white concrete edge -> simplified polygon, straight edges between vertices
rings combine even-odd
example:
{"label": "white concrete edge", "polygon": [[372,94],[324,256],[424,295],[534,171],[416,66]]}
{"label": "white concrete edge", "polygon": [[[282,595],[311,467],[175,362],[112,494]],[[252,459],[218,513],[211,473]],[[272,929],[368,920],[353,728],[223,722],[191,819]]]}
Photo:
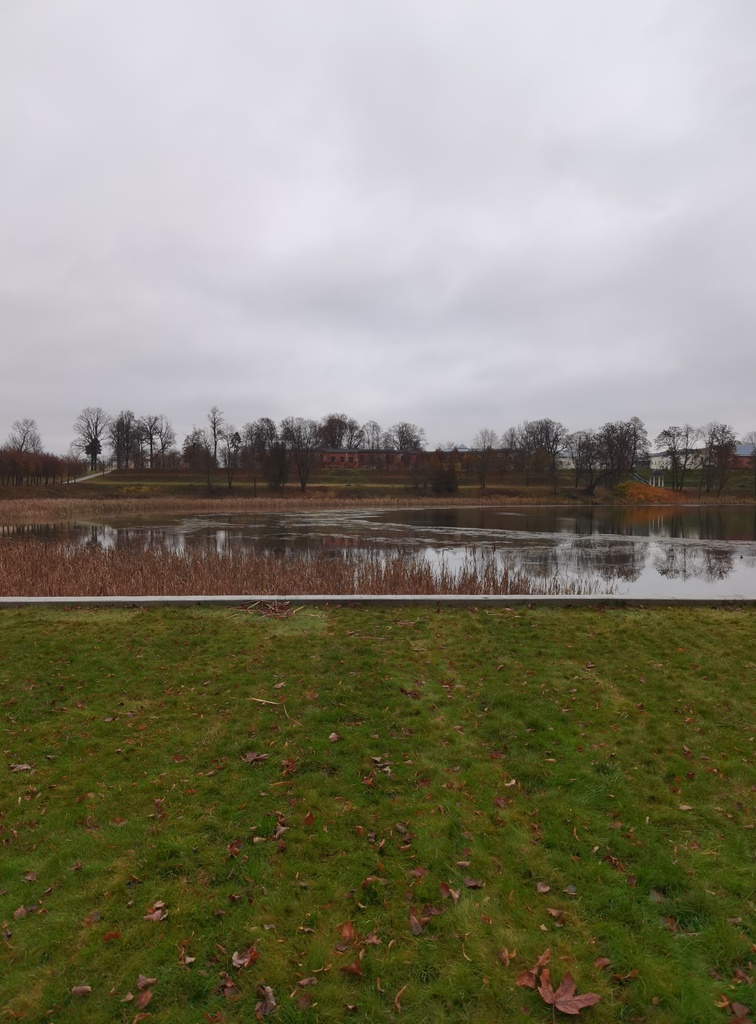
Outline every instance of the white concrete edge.
{"label": "white concrete edge", "polygon": [[269,605],[279,603],[286,603],[297,606],[384,606],[417,606],[434,605],[444,607],[511,607],[540,605],[551,606],[617,606],[654,607],[755,605],[756,599],[738,596],[699,598],[661,597],[639,597],[607,595],[351,595],[334,594],[330,595],[277,595],[93,596],[0,597],[0,608],[41,607],[160,607]]}

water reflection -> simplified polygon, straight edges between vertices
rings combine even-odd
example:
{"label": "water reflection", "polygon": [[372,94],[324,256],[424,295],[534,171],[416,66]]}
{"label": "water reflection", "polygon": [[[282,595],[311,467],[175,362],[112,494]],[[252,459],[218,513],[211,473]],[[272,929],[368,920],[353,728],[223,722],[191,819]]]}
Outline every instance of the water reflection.
{"label": "water reflection", "polygon": [[546,578],[601,580],[615,592],[644,596],[756,596],[756,506],[612,507],[474,507],[342,510],[238,515],[118,517],[96,522],[73,522],[0,526],[0,539],[31,537],[113,549],[122,543],[161,546],[177,554],[196,547],[211,547],[221,554],[251,547],[280,555],[327,550],[337,556],[348,551],[358,555],[384,550],[410,551],[457,566],[477,553],[494,556],[512,570]]}

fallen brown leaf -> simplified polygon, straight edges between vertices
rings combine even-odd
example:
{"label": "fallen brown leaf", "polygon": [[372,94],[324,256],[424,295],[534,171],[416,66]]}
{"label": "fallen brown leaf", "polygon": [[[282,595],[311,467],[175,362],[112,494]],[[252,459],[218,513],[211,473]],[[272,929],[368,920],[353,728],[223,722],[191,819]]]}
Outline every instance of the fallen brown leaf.
{"label": "fallen brown leaf", "polygon": [[261,983],[257,987],[256,991],[259,999],[255,1007],[255,1013],[259,1019],[268,1015],[275,1009],[277,1004],[275,998],[274,993],[272,988]]}
{"label": "fallen brown leaf", "polygon": [[134,1006],[138,1009],[143,1009],[148,1005],[152,998],[153,993],[151,988],[146,988],[142,991],[140,991],[134,1000]]}
{"label": "fallen brown leaf", "polygon": [[551,985],[549,968],[544,968],[542,972],[538,991],[542,999],[549,1005],[553,1006],[562,1013],[576,1015],[583,1009],[595,1004],[601,999],[597,993],[588,993],[578,996],[574,995],[576,986],[569,972],[565,974],[559,986],[555,992]]}
{"label": "fallen brown leaf", "polygon": [[232,956],[232,965],[239,970],[250,966],[259,959],[259,952],[253,945],[241,953],[235,951]]}
{"label": "fallen brown leaf", "polygon": [[446,882],[440,882],[439,887],[442,896],[447,899],[451,899],[456,904],[459,900],[461,891],[452,889]]}

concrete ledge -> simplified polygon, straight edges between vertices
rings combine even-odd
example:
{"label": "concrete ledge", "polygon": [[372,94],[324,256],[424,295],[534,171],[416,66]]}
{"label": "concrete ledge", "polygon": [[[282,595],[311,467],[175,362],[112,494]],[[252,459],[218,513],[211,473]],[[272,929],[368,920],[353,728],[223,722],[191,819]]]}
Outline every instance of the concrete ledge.
{"label": "concrete ledge", "polygon": [[735,606],[756,605],[756,599],[743,597],[680,598],[638,597],[606,595],[542,596],[514,595],[337,595],[225,595],[211,596],[197,595],[175,596],[102,596],[0,597],[0,609],[31,606],[46,607],[175,607],[198,606],[249,606],[257,604],[267,605],[286,602],[298,606],[369,606],[512,607],[548,605],[555,606],[669,607],[682,606]]}

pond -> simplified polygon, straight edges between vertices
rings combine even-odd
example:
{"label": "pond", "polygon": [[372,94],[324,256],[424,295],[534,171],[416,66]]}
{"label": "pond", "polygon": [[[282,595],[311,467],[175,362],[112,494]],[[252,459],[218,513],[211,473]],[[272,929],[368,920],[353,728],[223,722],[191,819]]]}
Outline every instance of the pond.
{"label": "pond", "polygon": [[332,510],[267,513],[128,517],[0,527],[0,536],[24,536],[112,547],[124,543],[160,544],[175,552],[203,544],[224,551],[253,546],[282,554],[327,549],[337,557],[344,551],[404,550],[454,565],[473,553],[494,554],[511,568],[535,576],[598,581],[594,591],[639,597],[756,597],[756,506],[553,506],[453,507]]}

